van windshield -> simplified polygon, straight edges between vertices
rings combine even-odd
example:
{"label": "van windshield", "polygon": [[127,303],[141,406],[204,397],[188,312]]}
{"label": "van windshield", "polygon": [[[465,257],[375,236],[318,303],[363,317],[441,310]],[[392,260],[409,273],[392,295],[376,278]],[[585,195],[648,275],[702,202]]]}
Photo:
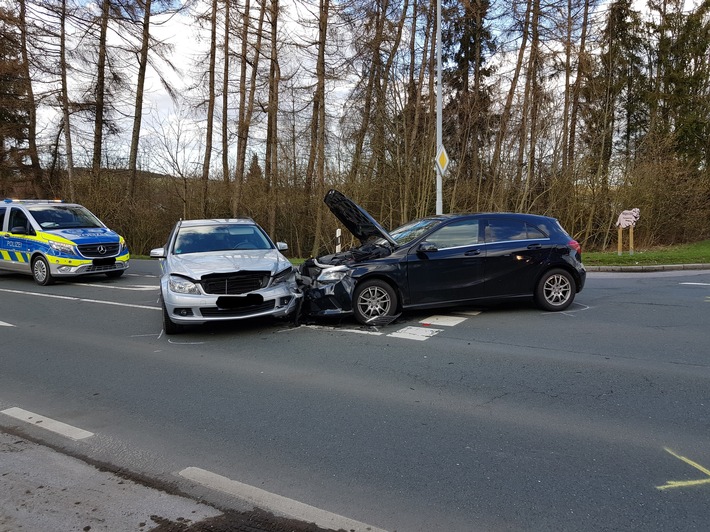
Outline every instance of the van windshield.
{"label": "van windshield", "polygon": [[58,205],[56,206],[34,206],[28,208],[36,222],[45,230],[51,230],[75,228],[101,228],[105,226],[89,211],[83,207],[75,205],[71,206]]}

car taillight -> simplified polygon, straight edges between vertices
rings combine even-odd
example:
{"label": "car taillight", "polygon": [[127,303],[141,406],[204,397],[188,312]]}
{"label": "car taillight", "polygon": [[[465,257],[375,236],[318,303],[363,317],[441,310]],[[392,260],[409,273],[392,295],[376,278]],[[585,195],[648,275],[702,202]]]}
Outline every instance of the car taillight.
{"label": "car taillight", "polygon": [[581,257],[581,245],[575,240],[571,240],[568,242],[568,246],[575,250],[577,254]]}

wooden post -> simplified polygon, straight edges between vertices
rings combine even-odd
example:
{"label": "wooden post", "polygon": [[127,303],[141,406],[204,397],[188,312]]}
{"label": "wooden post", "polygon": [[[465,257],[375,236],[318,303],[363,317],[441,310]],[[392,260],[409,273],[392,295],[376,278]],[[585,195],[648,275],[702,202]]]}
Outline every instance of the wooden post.
{"label": "wooden post", "polygon": [[621,226],[619,226],[618,229],[618,245],[617,243],[618,254],[620,257],[623,253],[623,230]]}
{"label": "wooden post", "polygon": [[634,254],[634,227],[632,224],[629,229],[629,254],[632,255]]}

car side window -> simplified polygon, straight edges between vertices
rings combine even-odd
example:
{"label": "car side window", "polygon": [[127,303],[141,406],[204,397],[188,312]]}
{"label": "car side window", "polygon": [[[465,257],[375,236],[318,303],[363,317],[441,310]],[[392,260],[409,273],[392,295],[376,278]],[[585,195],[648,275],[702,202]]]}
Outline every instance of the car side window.
{"label": "car side window", "polygon": [[5,207],[0,207],[0,231],[2,231],[4,226],[3,225],[6,209]]}
{"label": "car side window", "polygon": [[447,225],[436,231],[426,241],[435,244],[437,248],[441,249],[474,245],[479,243],[479,224],[477,219],[458,221]]}
{"label": "car side window", "polygon": [[528,239],[526,226],[525,222],[513,219],[492,219],[487,221],[484,233],[486,243],[506,241],[523,240]]}
{"label": "car side window", "polygon": [[528,239],[540,239],[547,238],[549,237],[538,228],[532,225],[526,224],[527,230],[527,235]]}

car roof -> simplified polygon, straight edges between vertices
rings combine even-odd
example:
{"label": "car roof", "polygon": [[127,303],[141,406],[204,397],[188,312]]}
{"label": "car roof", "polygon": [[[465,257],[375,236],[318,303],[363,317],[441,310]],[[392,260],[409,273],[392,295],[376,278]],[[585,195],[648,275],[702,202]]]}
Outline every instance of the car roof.
{"label": "car roof", "polygon": [[201,219],[183,220],[179,223],[181,227],[189,227],[217,225],[231,224],[236,225],[240,224],[243,225],[257,225],[251,218],[223,218],[221,219]]}
{"label": "car roof", "polygon": [[427,216],[426,219],[439,220],[443,221],[448,220],[471,217],[504,218],[515,217],[519,217],[523,219],[543,221],[541,220],[554,220],[555,218],[543,215],[526,213],[508,212],[479,212],[475,213],[455,213]]}
{"label": "car roof", "polygon": [[74,203],[68,203],[61,200],[33,200],[11,199],[7,198],[0,202],[0,206],[20,206],[31,207],[40,206],[45,207],[49,206],[54,207],[78,207],[82,205]]}

